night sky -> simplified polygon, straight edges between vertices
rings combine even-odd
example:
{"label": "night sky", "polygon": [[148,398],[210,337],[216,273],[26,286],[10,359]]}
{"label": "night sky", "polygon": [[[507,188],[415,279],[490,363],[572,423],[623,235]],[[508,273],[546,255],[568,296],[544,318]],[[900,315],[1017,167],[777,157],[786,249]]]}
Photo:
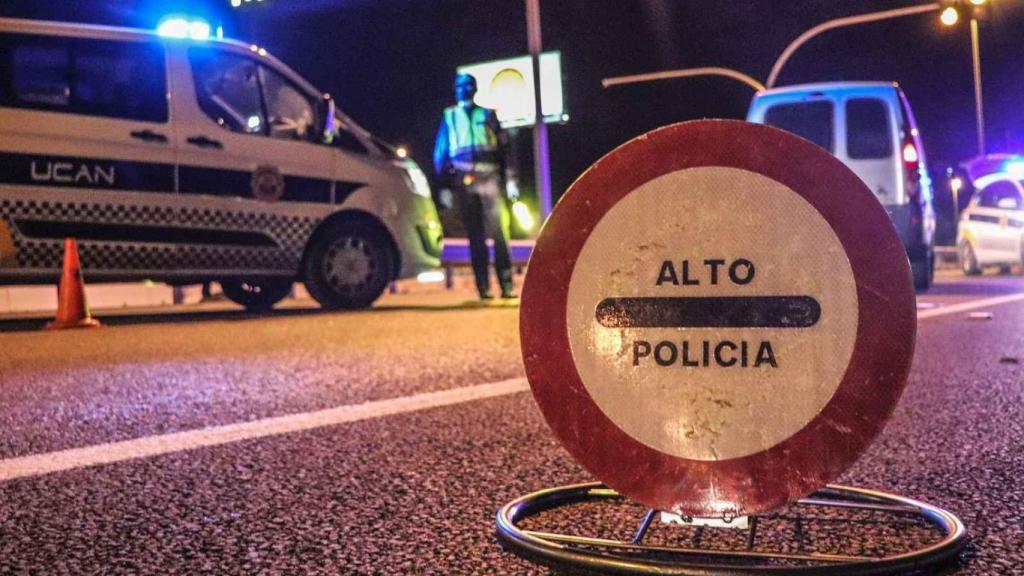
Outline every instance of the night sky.
{"label": "night sky", "polygon": [[[526,49],[524,2],[517,0],[272,0],[238,10],[228,9],[228,0],[191,1],[43,2],[36,0],[8,0],[0,6],[0,14],[80,20],[151,27],[165,11],[205,12],[210,19],[223,19],[228,35],[264,46],[319,87],[334,94],[341,108],[387,141],[409,145],[416,160],[427,167],[440,110],[452,100],[451,85],[455,65],[522,54]],[[776,57],[790,41],[810,26],[834,17],[918,4],[888,0],[753,0],[724,2],[720,0],[541,0],[545,50],[562,50],[569,123],[550,129],[555,194],[559,193],[595,159],[632,137],[670,122],[707,117],[743,118],[753,91],[728,79],[677,80],[605,89],[599,83],[603,77],[685,67],[717,65],[735,68],[763,81]],[[933,172],[973,155],[976,146],[968,28],[964,20],[955,28],[942,27],[935,13],[827,33],[799,51],[781,75],[780,84],[835,80],[896,80],[904,87],[917,116]],[[1024,151],[1024,50],[1024,0],[996,0],[982,26],[982,60],[990,151]],[[523,150],[529,153],[529,134],[522,134]]]}

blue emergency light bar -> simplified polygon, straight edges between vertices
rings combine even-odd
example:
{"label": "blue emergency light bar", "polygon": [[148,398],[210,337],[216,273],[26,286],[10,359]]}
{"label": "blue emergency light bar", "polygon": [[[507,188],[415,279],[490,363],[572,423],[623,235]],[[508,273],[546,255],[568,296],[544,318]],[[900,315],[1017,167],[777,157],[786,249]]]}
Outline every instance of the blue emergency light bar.
{"label": "blue emergency light bar", "polygon": [[1003,165],[1003,171],[1013,177],[1019,179],[1024,179],[1024,159],[1015,159],[1007,161]]}
{"label": "blue emergency light bar", "polygon": [[209,23],[203,20],[197,19],[191,19],[179,16],[170,16],[161,20],[157,28],[158,35],[171,38],[187,38],[195,40],[206,40],[210,38],[211,32],[211,27]]}

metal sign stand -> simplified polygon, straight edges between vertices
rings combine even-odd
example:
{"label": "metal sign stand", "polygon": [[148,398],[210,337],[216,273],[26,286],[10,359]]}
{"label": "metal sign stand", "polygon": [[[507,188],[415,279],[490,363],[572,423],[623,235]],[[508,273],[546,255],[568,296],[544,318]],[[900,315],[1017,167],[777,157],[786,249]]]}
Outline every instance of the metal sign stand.
{"label": "metal sign stand", "polygon": [[787,574],[810,576],[879,575],[926,568],[951,560],[965,543],[966,533],[963,522],[952,513],[932,505],[898,495],[847,486],[830,485],[797,502],[796,507],[810,511],[838,509],[868,513],[875,529],[913,519],[930,527],[938,537],[929,544],[889,555],[833,554],[802,551],[802,525],[814,517],[786,514],[785,518],[795,523],[795,552],[763,550],[758,547],[759,516],[750,517],[744,548],[728,549],[703,545],[707,531],[717,529],[698,525],[689,546],[672,546],[643,543],[658,512],[652,508],[645,513],[633,537],[629,541],[556,533],[522,528],[524,522],[543,514],[595,502],[626,503],[621,495],[597,482],[546,489],[523,496],[503,506],[497,514],[497,533],[503,544],[518,554],[556,568],[581,570],[605,574],[699,576],[750,574]]}

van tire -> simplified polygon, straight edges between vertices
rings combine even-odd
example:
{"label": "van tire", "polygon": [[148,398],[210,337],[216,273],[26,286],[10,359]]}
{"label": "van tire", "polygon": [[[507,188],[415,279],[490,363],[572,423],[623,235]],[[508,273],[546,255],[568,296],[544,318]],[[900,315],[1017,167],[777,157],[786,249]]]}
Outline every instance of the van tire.
{"label": "van tire", "polygon": [[978,262],[975,252],[969,241],[965,241],[961,243],[959,250],[961,266],[963,273],[967,276],[976,276],[981,274],[982,269]]}
{"label": "van tire", "polygon": [[338,224],[318,235],[307,256],[303,275],[306,288],[310,294],[325,309],[361,309],[369,307],[382,293],[394,276],[393,272],[397,258],[385,233],[375,227],[362,222],[351,221]]}
{"label": "van tire", "polygon": [[913,283],[915,291],[920,292],[926,291],[931,287],[934,270],[934,258],[933,254],[930,250],[927,255],[920,259],[911,261],[911,266],[913,278]]}
{"label": "van tire", "polygon": [[270,310],[280,301],[290,293],[293,283],[291,279],[258,279],[256,280],[224,280],[219,282],[225,297],[252,312],[265,312]]}

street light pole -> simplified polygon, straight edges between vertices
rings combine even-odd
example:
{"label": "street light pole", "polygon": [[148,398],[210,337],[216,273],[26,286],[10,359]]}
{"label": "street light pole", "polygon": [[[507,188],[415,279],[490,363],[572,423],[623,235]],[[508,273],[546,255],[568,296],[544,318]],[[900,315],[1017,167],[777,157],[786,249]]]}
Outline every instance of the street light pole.
{"label": "street light pole", "polygon": [[765,90],[765,86],[753,78],[736,70],[719,67],[701,67],[695,68],[673,70],[624,76],[606,78],[602,80],[602,86],[606,88],[613,86],[668,79],[710,75],[727,77],[742,82],[757,91]]}
{"label": "street light pole", "polygon": [[783,67],[795,52],[804,44],[813,38],[827,31],[839,28],[937,11],[941,8],[941,4],[933,2],[927,4],[833,19],[810,28],[790,43],[776,60],[764,85],[747,75],[731,69],[716,67],[708,67],[673,70],[628,76],[607,78],[602,81],[603,87],[641,82],[693,76],[716,75],[728,77],[742,82],[759,91],[774,86]]}
{"label": "street light pole", "polygon": [[534,170],[537,193],[540,204],[541,220],[545,219],[552,209],[550,165],[547,125],[544,121],[541,96],[541,84],[540,57],[542,50],[541,19],[540,15],[539,0],[526,0],[526,13],[528,40],[528,49],[532,58],[535,108],[535,121],[533,133]]}
{"label": "street light pole", "polygon": [[986,153],[986,147],[983,104],[981,70],[980,46],[979,35],[979,24],[977,18],[972,18],[970,22],[973,73],[976,116],[978,155],[983,157]]}
{"label": "street light pole", "polygon": [[939,10],[942,6],[938,3],[931,3],[921,5],[833,19],[813,27],[802,34],[789,44],[776,61],[773,66],[765,84],[769,89],[774,86],[783,67],[796,50],[808,41],[824,32],[839,28],[891,19],[925,13]]}

